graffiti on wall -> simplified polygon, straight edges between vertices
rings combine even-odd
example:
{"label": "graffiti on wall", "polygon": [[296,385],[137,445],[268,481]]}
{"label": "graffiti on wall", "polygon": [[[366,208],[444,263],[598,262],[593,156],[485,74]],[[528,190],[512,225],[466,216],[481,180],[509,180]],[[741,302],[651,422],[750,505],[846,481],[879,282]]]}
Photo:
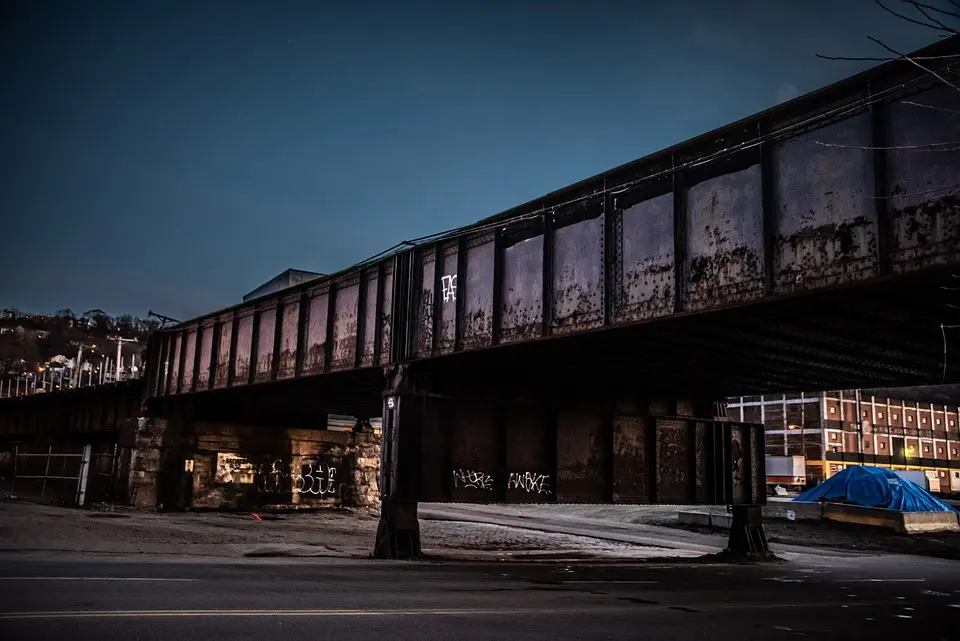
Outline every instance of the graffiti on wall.
{"label": "graffiti on wall", "polygon": [[266,494],[281,494],[294,493],[307,494],[319,497],[333,497],[339,495],[342,484],[337,467],[331,464],[314,461],[303,463],[297,473],[293,471],[290,464],[286,463],[279,458],[274,461],[261,464],[257,471],[257,490]]}
{"label": "graffiti on wall", "polygon": [[305,494],[321,498],[341,496],[343,487],[343,475],[335,462],[315,460],[304,462],[296,470],[293,464],[279,457],[272,460],[258,464],[244,457],[231,453],[218,453],[215,475],[215,482],[219,484],[243,484],[252,485],[259,493],[272,495],[295,494]]}
{"label": "graffiti on wall", "polygon": [[506,489],[511,490],[518,490],[538,494],[550,494],[551,490],[550,485],[550,475],[541,474],[536,472],[510,472]]}
{"label": "graffiti on wall", "polygon": [[459,469],[453,471],[453,476],[454,488],[468,488],[489,491],[493,489],[494,480],[492,476],[484,472],[472,470]]}

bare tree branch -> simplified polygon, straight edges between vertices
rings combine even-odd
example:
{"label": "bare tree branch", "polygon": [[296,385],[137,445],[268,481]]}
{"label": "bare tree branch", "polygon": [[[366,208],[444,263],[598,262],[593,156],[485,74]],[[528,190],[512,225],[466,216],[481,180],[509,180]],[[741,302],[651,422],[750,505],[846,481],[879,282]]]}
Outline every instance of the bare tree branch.
{"label": "bare tree branch", "polygon": [[888,51],[913,64],[922,70],[938,79],[938,80],[960,92],[960,87],[950,82],[934,71],[922,65],[915,60],[893,49],[879,40],[868,35],[868,39],[879,45]]}
{"label": "bare tree branch", "polygon": [[911,18],[888,7],[879,0],[874,0],[875,3],[887,12],[895,16],[908,22],[936,30],[941,31],[945,31],[951,33],[955,33],[951,30],[932,24]]}
{"label": "bare tree branch", "polygon": [[919,103],[907,100],[903,100],[902,104],[939,111],[956,114],[960,114],[960,110],[952,109]]}
{"label": "bare tree branch", "polygon": [[[916,6],[918,9],[923,8],[945,15],[960,18],[960,13],[953,12],[949,11],[913,0],[900,0]],[[951,4],[960,8],[960,4],[956,2],[951,2]],[[925,12],[921,11],[925,16]]]}
{"label": "bare tree branch", "polygon": [[920,13],[929,20],[948,32],[956,34],[958,33],[956,30],[946,25],[938,19],[930,15],[924,8],[925,6],[929,8],[928,5],[923,5],[920,3],[913,0],[901,0],[901,1],[911,5]]}
{"label": "bare tree branch", "polygon": [[[852,61],[877,61],[881,62],[899,60],[904,59],[897,57],[858,57],[836,56],[829,56],[821,54],[814,54],[819,58],[829,60]],[[920,60],[924,61],[953,59],[960,58],[960,54],[948,54],[937,56],[921,56],[913,57],[914,60]]]}

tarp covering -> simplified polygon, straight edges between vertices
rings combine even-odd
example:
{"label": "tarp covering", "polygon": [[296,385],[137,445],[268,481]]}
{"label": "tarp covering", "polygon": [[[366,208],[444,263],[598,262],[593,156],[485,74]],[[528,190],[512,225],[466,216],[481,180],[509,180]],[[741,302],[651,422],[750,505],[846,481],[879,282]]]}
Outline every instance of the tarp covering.
{"label": "tarp covering", "polygon": [[884,468],[861,466],[850,466],[817,486],[796,497],[793,501],[810,502],[826,501],[833,502],[844,502],[874,508],[884,508],[904,512],[954,512],[954,509],[911,481],[900,477],[892,471]]}

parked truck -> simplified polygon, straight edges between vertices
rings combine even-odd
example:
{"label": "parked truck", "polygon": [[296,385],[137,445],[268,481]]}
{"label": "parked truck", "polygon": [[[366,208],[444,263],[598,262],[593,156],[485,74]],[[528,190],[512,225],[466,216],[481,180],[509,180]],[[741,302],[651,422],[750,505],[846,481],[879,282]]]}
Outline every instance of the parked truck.
{"label": "parked truck", "polygon": [[803,490],[806,484],[806,469],[805,456],[765,456],[766,470],[766,483],[769,490],[781,485],[785,490],[798,492]]}

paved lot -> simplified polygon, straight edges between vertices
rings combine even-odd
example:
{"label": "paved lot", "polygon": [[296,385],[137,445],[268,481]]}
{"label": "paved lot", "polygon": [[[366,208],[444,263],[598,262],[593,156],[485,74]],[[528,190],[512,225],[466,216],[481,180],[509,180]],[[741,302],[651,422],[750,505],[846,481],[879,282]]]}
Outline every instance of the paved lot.
{"label": "paved lot", "polygon": [[387,563],[341,559],[219,559],[208,557],[81,555],[66,553],[7,553],[0,556],[0,625],[6,640],[119,638],[196,640],[343,639],[585,639],[776,639],[818,635],[832,638],[913,639],[957,639],[960,617],[960,591],[957,562],[923,558],[879,557],[865,564],[860,557],[811,557],[804,562],[754,566],[683,564],[452,563],[438,564]]}

